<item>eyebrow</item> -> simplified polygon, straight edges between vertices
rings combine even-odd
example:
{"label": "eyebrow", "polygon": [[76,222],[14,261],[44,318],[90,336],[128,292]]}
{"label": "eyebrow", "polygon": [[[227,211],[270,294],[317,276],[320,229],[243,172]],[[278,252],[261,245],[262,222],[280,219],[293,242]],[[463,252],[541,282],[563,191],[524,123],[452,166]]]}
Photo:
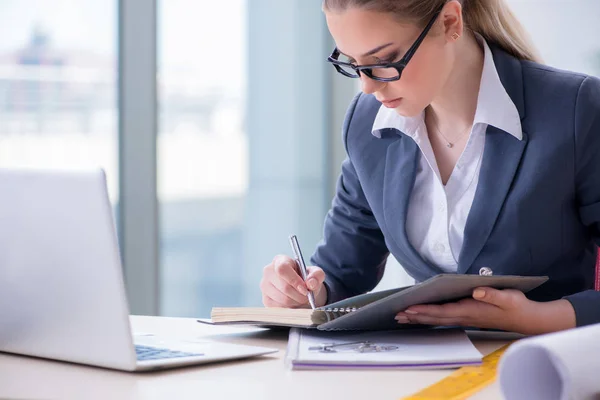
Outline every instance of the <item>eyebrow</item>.
{"label": "eyebrow", "polygon": [[[363,54],[362,57],[367,57],[372,55],[382,50],[383,49],[388,47],[392,45],[393,44],[391,41],[390,43],[384,44],[373,49]],[[338,51],[342,54],[350,58],[353,58],[348,55],[344,53],[338,48]]]}

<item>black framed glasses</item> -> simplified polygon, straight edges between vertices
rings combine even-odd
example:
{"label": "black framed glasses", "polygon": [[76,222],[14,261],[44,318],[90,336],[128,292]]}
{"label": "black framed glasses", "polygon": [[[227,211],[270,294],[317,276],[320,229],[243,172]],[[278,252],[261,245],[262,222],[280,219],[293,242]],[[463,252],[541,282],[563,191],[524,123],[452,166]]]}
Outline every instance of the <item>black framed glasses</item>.
{"label": "black framed glasses", "polygon": [[399,80],[403,71],[425,38],[442,10],[443,6],[435,13],[417,39],[399,61],[390,63],[363,65],[355,65],[351,63],[338,60],[341,54],[336,47],[332,53],[327,59],[328,62],[332,63],[338,72],[343,75],[352,78],[359,78],[362,72],[370,78],[377,81],[387,82]]}

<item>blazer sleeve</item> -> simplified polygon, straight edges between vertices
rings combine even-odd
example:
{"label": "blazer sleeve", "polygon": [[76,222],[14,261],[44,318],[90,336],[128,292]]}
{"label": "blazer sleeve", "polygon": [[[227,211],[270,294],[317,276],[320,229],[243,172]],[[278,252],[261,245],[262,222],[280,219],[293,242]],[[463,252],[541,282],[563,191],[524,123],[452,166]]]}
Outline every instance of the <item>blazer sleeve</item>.
{"label": "blazer sleeve", "polygon": [[[587,229],[592,240],[600,247],[600,80],[593,77],[586,77],[579,88],[575,109],[575,161],[576,169],[575,174],[577,205],[581,221]],[[588,290],[564,297],[573,305],[576,315],[577,326],[600,323],[600,292]]]}
{"label": "blazer sleeve", "polygon": [[322,268],[326,273],[325,285],[328,293],[327,304],[372,290],[382,277],[389,252],[382,233],[365,196],[348,150],[348,133],[351,128],[353,115],[360,98],[360,92],[353,100],[347,112],[343,126],[343,139],[347,155],[342,165],[342,172],[337,182],[336,193],[324,222],[323,237],[311,259],[311,263]]}

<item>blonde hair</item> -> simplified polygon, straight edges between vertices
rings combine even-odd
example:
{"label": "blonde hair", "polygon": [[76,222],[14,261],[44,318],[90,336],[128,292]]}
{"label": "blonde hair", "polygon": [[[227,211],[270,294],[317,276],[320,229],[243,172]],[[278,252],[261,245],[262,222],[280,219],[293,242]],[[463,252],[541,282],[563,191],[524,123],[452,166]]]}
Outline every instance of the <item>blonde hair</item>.
{"label": "blonde hair", "polygon": [[[510,9],[504,0],[458,0],[463,8],[463,19],[466,28],[483,36],[487,42],[495,44],[518,59],[539,62],[542,62],[526,31]],[[424,26],[427,21],[447,0],[323,0],[323,11],[342,11],[348,8],[353,7],[375,11],[394,14],[402,20],[412,20]]]}

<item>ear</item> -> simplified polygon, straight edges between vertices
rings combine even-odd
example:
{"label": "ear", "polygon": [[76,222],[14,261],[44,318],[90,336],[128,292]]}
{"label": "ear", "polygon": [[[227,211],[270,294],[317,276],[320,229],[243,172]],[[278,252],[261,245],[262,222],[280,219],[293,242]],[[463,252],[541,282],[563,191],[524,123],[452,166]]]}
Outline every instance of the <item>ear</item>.
{"label": "ear", "polygon": [[443,33],[447,41],[451,42],[456,41],[463,33],[464,27],[462,13],[462,6],[459,0],[450,0],[443,8],[440,15],[440,19],[443,24]]}

